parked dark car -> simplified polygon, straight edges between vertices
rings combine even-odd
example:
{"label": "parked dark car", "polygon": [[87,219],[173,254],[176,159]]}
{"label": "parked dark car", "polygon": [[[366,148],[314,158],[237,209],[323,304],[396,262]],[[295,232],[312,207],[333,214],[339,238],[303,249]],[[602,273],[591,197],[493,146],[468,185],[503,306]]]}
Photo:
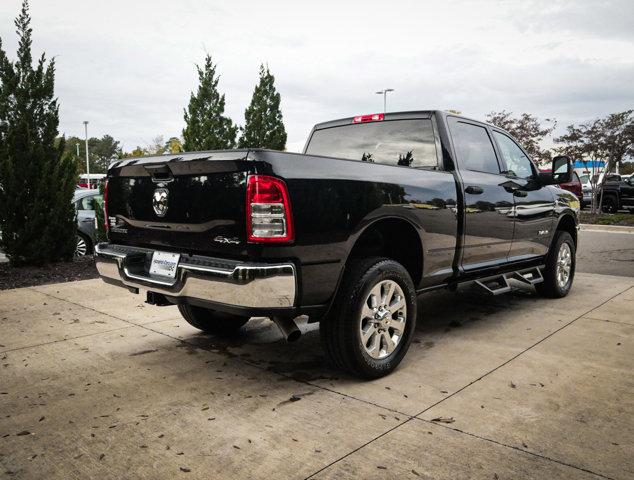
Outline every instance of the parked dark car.
{"label": "parked dark car", "polygon": [[623,209],[627,209],[634,213],[634,177],[630,176],[624,178],[618,175],[610,175],[605,181],[602,188],[598,191],[598,197],[603,190],[602,208],[604,212],[611,213],[615,213],[619,210]]}
{"label": "parked dark car", "polygon": [[77,227],[75,256],[84,256],[93,252],[96,241],[95,214],[95,204],[102,205],[103,201],[102,197],[98,189],[77,189],[74,194],[73,201],[77,214]]}
{"label": "parked dark car", "polygon": [[533,285],[545,297],[563,297],[570,291],[574,277],[579,201],[574,195],[553,185],[571,180],[571,162],[566,156],[553,159],[553,173],[540,173],[523,149],[507,132],[487,124],[439,111],[365,115],[318,124],[312,131],[303,154],[256,149],[187,153],[118,161],[109,168],[105,203],[109,240],[95,247],[98,271],[105,281],[134,291],[147,290],[147,302],[156,305],[177,304],[186,321],[207,333],[226,333],[240,328],[253,316],[269,316],[290,341],[300,336],[294,318],[303,314],[320,323],[321,341],[328,357],[336,366],[368,379],[385,375],[397,367],[408,349],[417,321],[417,294],[440,288],[455,289],[459,283],[473,282],[489,295],[510,291],[512,281]]}

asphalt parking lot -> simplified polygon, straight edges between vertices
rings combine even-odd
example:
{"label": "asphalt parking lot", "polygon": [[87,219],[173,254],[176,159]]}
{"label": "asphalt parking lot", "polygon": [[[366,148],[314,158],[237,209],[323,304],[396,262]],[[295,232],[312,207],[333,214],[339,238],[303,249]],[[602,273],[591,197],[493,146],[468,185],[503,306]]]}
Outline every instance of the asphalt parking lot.
{"label": "asphalt parking lot", "polygon": [[1,474],[7,478],[310,478],[537,478],[632,478],[634,474],[634,370],[634,278],[578,273],[572,295],[560,300],[543,300],[526,291],[486,298],[469,290],[429,294],[420,298],[421,319],[409,355],[394,375],[372,382],[361,382],[325,367],[316,327],[303,325],[304,336],[295,344],[284,344],[275,326],[266,319],[253,319],[240,335],[226,341],[201,334],[181,320],[176,308],[144,306],[142,298],[95,280],[0,291],[0,456]]}
{"label": "asphalt parking lot", "polygon": [[579,234],[580,245],[577,254],[577,270],[585,272],[625,276],[634,276],[634,228],[622,227],[608,227],[597,225],[584,225]]}

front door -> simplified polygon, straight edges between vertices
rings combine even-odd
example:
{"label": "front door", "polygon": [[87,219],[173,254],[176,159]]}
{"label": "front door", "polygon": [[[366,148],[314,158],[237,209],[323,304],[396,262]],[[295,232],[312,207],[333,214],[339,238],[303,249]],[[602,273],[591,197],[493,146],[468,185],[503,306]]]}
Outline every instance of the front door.
{"label": "front door", "polygon": [[513,212],[513,192],[503,187],[507,179],[502,173],[487,126],[452,117],[448,117],[450,130],[456,152],[465,200],[464,235],[461,265],[465,271],[497,265],[506,261],[512,243],[514,223]]}
{"label": "front door", "polygon": [[512,138],[500,131],[493,130],[493,134],[507,177],[507,187],[513,192],[515,227],[514,237],[509,254],[509,261],[523,260],[547,254],[554,228],[554,195],[551,189],[546,186],[538,187],[535,182],[537,170],[527,155]]}

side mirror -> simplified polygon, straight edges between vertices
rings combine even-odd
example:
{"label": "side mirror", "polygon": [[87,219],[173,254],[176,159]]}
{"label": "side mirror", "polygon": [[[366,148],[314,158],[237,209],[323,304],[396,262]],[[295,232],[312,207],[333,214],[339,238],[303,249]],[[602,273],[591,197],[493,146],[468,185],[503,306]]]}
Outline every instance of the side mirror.
{"label": "side mirror", "polygon": [[552,185],[570,182],[572,178],[572,164],[571,159],[567,156],[557,156],[553,158],[550,172],[539,174],[539,180],[542,185]]}
{"label": "side mirror", "polygon": [[552,170],[553,184],[558,184],[570,182],[572,177],[572,164],[571,159],[567,156],[555,156],[552,161]]}

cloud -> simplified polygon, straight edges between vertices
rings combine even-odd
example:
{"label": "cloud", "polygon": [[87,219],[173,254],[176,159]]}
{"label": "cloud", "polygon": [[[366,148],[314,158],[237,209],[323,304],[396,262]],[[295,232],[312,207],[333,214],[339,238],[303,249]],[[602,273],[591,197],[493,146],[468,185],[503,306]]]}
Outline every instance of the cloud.
{"label": "cloud", "polygon": [[[211,53],[221,75],[220,88],[226,96],[227,114],[240,124],[254,88],[259,64],[268,62],[280,91],[289,149],[300,150],[314,122],[382,110],[382,97],[373,92],[388,87],[396,90],[388,96],[388,111],[454,108],[478,119],[490,111],[503,109],[557,118],[560,126],[634,107],[634,46],[632,22],[634,10],[633,2],[453,1],[434,3],[401,0],[389,3],[369,1],[271,2],[185,0],[82,2],[63,0],[55,2],[32,1],[34,48],[56,56],[57,72],[56,90],[61,104],[60,130],[68,135],[83,135],[82,120],[90,120],[90,135],[112,134],[130,150],[158,135],[179,135],[183,126],[183,109],[196,85],[195,63],[201,63],[206,52]],[[11,19],[19,12],[20,0],[0,1],[0,33],[5,49],[12,57],[17,43]]]}

